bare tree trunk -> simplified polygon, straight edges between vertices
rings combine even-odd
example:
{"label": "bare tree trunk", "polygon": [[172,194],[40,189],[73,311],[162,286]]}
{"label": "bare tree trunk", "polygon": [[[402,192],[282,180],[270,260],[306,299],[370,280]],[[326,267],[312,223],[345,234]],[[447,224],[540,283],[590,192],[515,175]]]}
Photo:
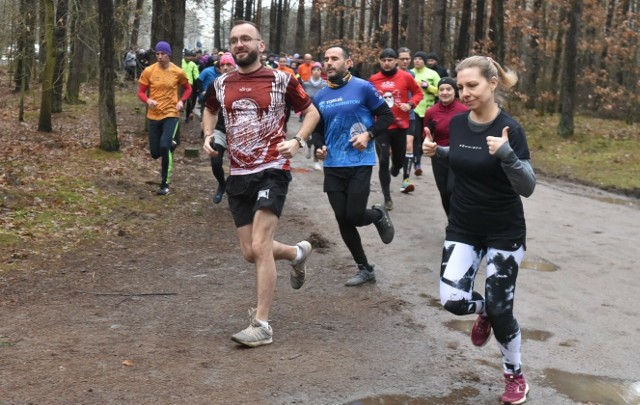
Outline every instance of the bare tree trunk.
{"label": "bare tree trunk", "polygon": [[[159,41],[166,41],[172,46],[172,62],[181,67],[182,53],[184,46],[184,33],[186,4],[186,0],[153,0],[151,36],[151,45],[154,46]],[[155,60],[155,55],[152,59]]]}
{"label": "bare tree trunk", "polygon": [[389,24],[389,0],[380,0],[380,12],[379,33],[380,37],[379,42],[380,47],[389,47],[390,43]]}
{"label": "bare tree trunk", "polygon": [[571,137],[574,132],[574,117],[576,104],[575,99],[577,64],[577,52],[579,32],[578,25],[579,25],[582,12],[582,0],[573,0],[572,8],[569,17],[569,26],[565,41],[565,46],[563,66],[563,79],[561,83],[560,94],[561,103],[560,120],[557,129],[558,134],[565,138]]}
{"label": "bare tree trunk", "polygon": [[400,0],[391,0],[391,34],[390,32],[391,37],[390,44],[391,48],[398,50],[399,44],[399,28]]}
{"label": "bare tree trunk", "polygon": [[399,45],[406,45],[408,40],[407,36],[409,12],[409,4],[408,0],[403,0],[402,5],[400,8],[399,23]]}
{"label": "bare tree trunk", "polygon": [[337,19],[337,25],[336,30],[338,39],[339,38],[344,38],[345,36],[345,9],[344,4],[337,8],[338,9],[336,13]]}
{"label": "bare tree trunk", "polygon": [[[550,87],[552,89],[556,89],[560,86],[560,82],[562,79],[562,74],[559,74],[562,61],[562,49],[563,51],[562,43],[565,32],[564,26],[568,17],[568,13],[564,7],[560,7],[559,12],[559,18],[557,31],[555,41],[555,50],[552,67],[552,83]],[[559,100],[556,100],[556,106],[552,109],[553,113],[559,109]]]}
{"label": "bare tree trunk", "polygon": [[460,28],[459,32],[458,41],[456,45],[455,54],[456,62],[461,60],[468,55],[470,44],[470,34],[471,12],[472,0],[464,0],[461,15]]}
{"label": "bare tree trunk", "polygon": [[369,17],[368,37],[369,37],[374,47],[375,46],[380,46],[380,16],[381,0],[371,0],[371,9]]}
{"label": "bare tree trunk", "polygon": [[244,1],[242,0],[236,0],[235,3],[234,20],[242,20],[244,16]]}
{"label": "bare tree trunk", "polygon": [[45,41],[45,28],[46,24],[45,20],[46,10],[46,0],[39,0],[39,11],[38,15],[39,21],[39,27],[40,27],[38,40],[39,46],[39,51],[38,60],[39,64],[37,74],[40,79],[43,73],[46,62],[47,56],[47,47]]}
{"label": "bare tree trunk", "polygon": [[99,99],[98,103],[100,136],[100,149],[111,152],[119,150],[115,105],[114,83],[113,79],[114,75],[114,62],[115,48],[113,34],[111,27],[114,17],[113,0],[98,0],[98,15],[100,38],[100,60]]}
{"label": "bare tree trunk", "polygon": [[306,49],[305,44],[305,32],[306,34],[305,25],[305,0],[298,0],[298,9],[296,19],[296,34],[294,43],[294,47],[295,51],[304,54]]}
{"label": "bare tree trunk", "polygon": [[87,59],[85,55],[89,54],[89,50],[85,41],[81,37],[82,34],[88,31],[88,25],[91,24],[88,17],[92,4],[91,0],[77,0],[72,3],[70,15],[71,60],[69,66],[69,71],[66,84],[66,89],[65,102],[72,104],[79,104],[83,102],[79,99],[81,84],[87,80]]}
{"label": "bare tree trunk", "polygon": [[140,24],[142,15],[143,14],[144,0],[136,0],[136,4],[134,12],[134,17],[132,26],[130,43],[130,47],[134,47],[138,46],[138,41]]}
{"label": "bare tree trunk", "polygon": [[477,0],[476,3],[475,23],[474,42],[474,50],[478,53],[484,53],[484,45],[485,35],[484,31],[485,9],[485,0]]}
{"label": "bare tree trunk", "polygon": [[507,1],[499,0],[492,0],[489,37],[491,41],[491,47],[490,51],[493,55],[493,57],[498,63],[503,64],[505,56],[504,15],[504,3]]}
{"label": "bare tree trunk", "polygon": [[18,41],[17,58],[15,80],[15,91],[19,92],[30,89],[31,68],[35,60],[34,46],[35,38],[35,0],[20,0],[20,14],[23,18],[22,25],[18,27]]}
{"label": "bare tree trunk", "polygon": [[268,46],[267,50],[271,53],[273,53],[276,45],[277,37],[277,20],[278,0],[271,0],[271,4],[269,10],[269,39]]}
{"label": "bare tree trunk", "polygon": [[66,54],[66,35],[68,19],[68,9],[67,0],[58,0],[57,4],[54,37],[56,62],[54,72],[54,81],[52,105],[52,112],[57,113],[62,112],[62,105],[64,86],[64,77]]}
{"label": "bare tree trunk", "polygon": [[413,53],[422,50],[423,44],[423,36],[421,27],[422,21],[422,11],[424,2],[421,0],[407,0],[409,11],[407,26],[407,45]]}
{"label": "bare tree trunk", "polygon": [[221,12],[222,4],[221,0],[214,0],[214,25],[213,29],[214,41],[214,47],[217,49],[223,49],[221,38],[222,38],[221,16]]}
{"label": "bare tree trunk", "polygon": [[281,22],[280,27],[281,25],[282,31],[280,37],[280,52],[286,51],[288,45],[287,38],[289,31],[289,23],[290,5],[289,0],[283,0],[282,3]]}
{"label": "bare tree trunk", "polygon": [[358,40],[362,42],[364,42],[365,38],[365,26],[366,18],[365,20],[366,10],[366,0],[360,0],[359,24],[358,31]]}
{"label": "bare tree trunk", "polygon": [[42,88],[40,112],[39,118],[38,131],[47,132],[52,132],[52,112],[53,90],[53,83],[55,70],[54,34],[54,19],[55,17],[53,0],[44,0],[44,40],[46,51],[46,58],[42,81]]}
{"label": "bare tree trunk", "polygon": [[523,85],[525,92],[529,97],[526,103],[526,107],[531,109],[535,108],[538,95],[538,79],[541,66],[541,59],[539,47],[539,40],[540,36],[539,32],[540,26],[540,20],[542,13],[542,0],[534,0],[532,12],[531,31],[529,35],[527,54],[528,58],[527,69]]}
{"label": "bare tree trunk", "polygon": [[259,26],[261,26],[262,22],[262,0],[257,0],[256,12],[255,23]]}
{"label": "bare tree trunk", "polygon": [[322,50],[320,49],[321,43],[321,15],[319,7],[318,0],[312,0],[312,4],[310,20],[309,33],[308,47],[315,55],[314,60],[321,60],[321,54]]}
{"label": "bare tree trunk", "polygon": [[327,28],[325,31],[325,35],[323,39],[323,42],[331,41],[337,38],[337,23],[336,10],[332,9],[329,9],[326,14],[326,21],[325,25]]}
{"label": "bare tree trunk", "polygon": [[253,4],[252,0],[247,0],[245,7],[244,20],[247,21],[251,21]]}
{"label": "bare tree trunk", "polygon": [[283,33],[285,29],[284,26],[284,15],[283,11],[284,9],[283,0],[277,0],[276,19],[276,31],[275,29],[276,37],[275,44],[272,44],[274,52],[279,55],[282,49],[282,45]]}
{"label": "bare tree trunk", "polygon": [[433,17],[432,22],[431,39],[430,50],[434,52],[438,55],[440,65],[444,65],[445,59],[445,51],[448,40],[446,34],[446,24],[447,4],[447,0],[436,0],[434,3],[434,7],[431,13]]}

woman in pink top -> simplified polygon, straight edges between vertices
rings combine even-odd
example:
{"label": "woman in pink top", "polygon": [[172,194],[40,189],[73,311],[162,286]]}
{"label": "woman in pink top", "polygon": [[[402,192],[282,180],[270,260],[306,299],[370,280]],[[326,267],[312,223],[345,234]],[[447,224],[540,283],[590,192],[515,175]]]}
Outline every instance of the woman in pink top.
{"label": "woman in pink top", "polygon": [[[448,77],[443,77],[438,83],[438,95],[439,101],[428,109],[425,114],[424,123],[423,142],[425,137],[430,137],[440,146],[449,146],[449,125],[452,118],[459,113],[467,111],[469,109],[458,100],[457,84],[455,79]],[[448,167],[439,160],[432,158],[432,168],[437,187],[440,194],[443,207],[448,218],[450,200],[453,183],[453,176]]]}

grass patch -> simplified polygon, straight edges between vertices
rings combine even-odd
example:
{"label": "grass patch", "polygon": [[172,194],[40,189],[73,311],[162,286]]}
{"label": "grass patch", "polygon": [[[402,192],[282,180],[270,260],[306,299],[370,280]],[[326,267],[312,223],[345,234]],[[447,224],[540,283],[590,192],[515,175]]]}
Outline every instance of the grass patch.
{"label": "grass patch", "polygon": [[575,135],[567,139],[557,136],[556,129],[559,117],[555,116],[537,117],[533,112],[525,112],[517,117],[526,130],[534,167],[539,172],[552,177],[565,179],[631,195],[640,196],[640,159],[635,158],[640,152],[640,126],[636,124],[628,125],[623,122],[578,116],[575,121]]}

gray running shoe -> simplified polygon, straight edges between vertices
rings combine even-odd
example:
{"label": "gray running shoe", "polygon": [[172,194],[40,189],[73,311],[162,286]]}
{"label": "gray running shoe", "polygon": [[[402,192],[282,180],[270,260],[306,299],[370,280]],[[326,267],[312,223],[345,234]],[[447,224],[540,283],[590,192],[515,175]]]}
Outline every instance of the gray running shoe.
{"label": "gray running shoe", "polygon": [[300,241],[297,245],[302,251],[302,255],[300,259],[296,264],[292,264],[292,267],[290,271],[290,282],[293,289],[300,289],[303,285],[305,281],[306,277],[306,262],[308,258],[312,251],[312,245],[307,241]]}
{"label": "gray running shoe", "polygon": [[385,198],[384,207],[387,211],[389,211],[393,210],[393,202],[391,198]]}
{"label": "gray running shoe", "polygon": [[386,209],[380,205],[377,204],[372,206],[372,209],[376,210],[381,212],[382,216],[378,221],[374,222],[383,243],[388,244],[394,239],[394,233],[395,235],[394,227],[392,223],[388,213]]}
{"label": "gray running shoe", "polygon": [[376,281],[374,267],[373,265],[365,266],[361,264],[358,264],[358,270],[356,274],[350,279],[345,283],[345,286],[358,286],[363,284],[367,282],[371,282],[375,283]]}
{"label": "gray running shoe", "polygon": [[159,195],[167,195],[171,192],[170,191],[168,186],[162,186],[157,190],[156,194]]}
{"label": "gray running shoe", "polygon": [[235,334],[231,338],[232,340],[240,344],[250,347],[255,347],[272,343],[272,330],[270,326],[267,328],[263,327],[255,318],[256,309],[252,308],[248,310],[251,321],[250,326]]}

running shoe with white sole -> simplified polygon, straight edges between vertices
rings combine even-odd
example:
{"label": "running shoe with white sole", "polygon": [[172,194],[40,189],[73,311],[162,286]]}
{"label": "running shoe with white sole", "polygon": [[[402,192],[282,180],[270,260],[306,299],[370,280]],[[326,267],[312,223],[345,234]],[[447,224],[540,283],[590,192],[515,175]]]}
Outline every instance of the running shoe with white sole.
{"label": "running shoe with white sole", "polygon": [[505,391],[501,398],[503,403],[508,404],[518,405],[526,402],[528,393],[530,388],[526,382],[523,375],[509,374],[504,373],[505,381]]}
{"label": "running shoe with white sole", "polygon": [[302,251],[302,255],[298,262],[294,264],[292,262],[292,267],[290,271],[290,282],[293,289],[300,289],[303,285],[305,281],[306,277],[306,262],[308,258],[312,251],[312,245],[307,241],[300,241],[297,245]]}
{"label": "running shoe with white sole", "polygon": [[255,347],[272,343],[272,330],[270,326],[268,328],[263,326],[254,318],[252,318],[250,326],[235,334],[231,338],[232,340],[240,344],[250,347]]}
{"label": "running shoe with white sole", "polygon": [[376,281],[374,266],[370,265],[366,266],[358,263],[358,270],[355,275],[346,282],[344,286],[358,286],[363,284],[367,282],[371,282],[375,283]]}
{"label": "running shoe with white sole", "polygon": [[408,178],[403,180],[402,185],[400,189],[400,191],[406,194],[407,193],[413,192],[415,190],[415,186],[411,183],[409,179]]}

